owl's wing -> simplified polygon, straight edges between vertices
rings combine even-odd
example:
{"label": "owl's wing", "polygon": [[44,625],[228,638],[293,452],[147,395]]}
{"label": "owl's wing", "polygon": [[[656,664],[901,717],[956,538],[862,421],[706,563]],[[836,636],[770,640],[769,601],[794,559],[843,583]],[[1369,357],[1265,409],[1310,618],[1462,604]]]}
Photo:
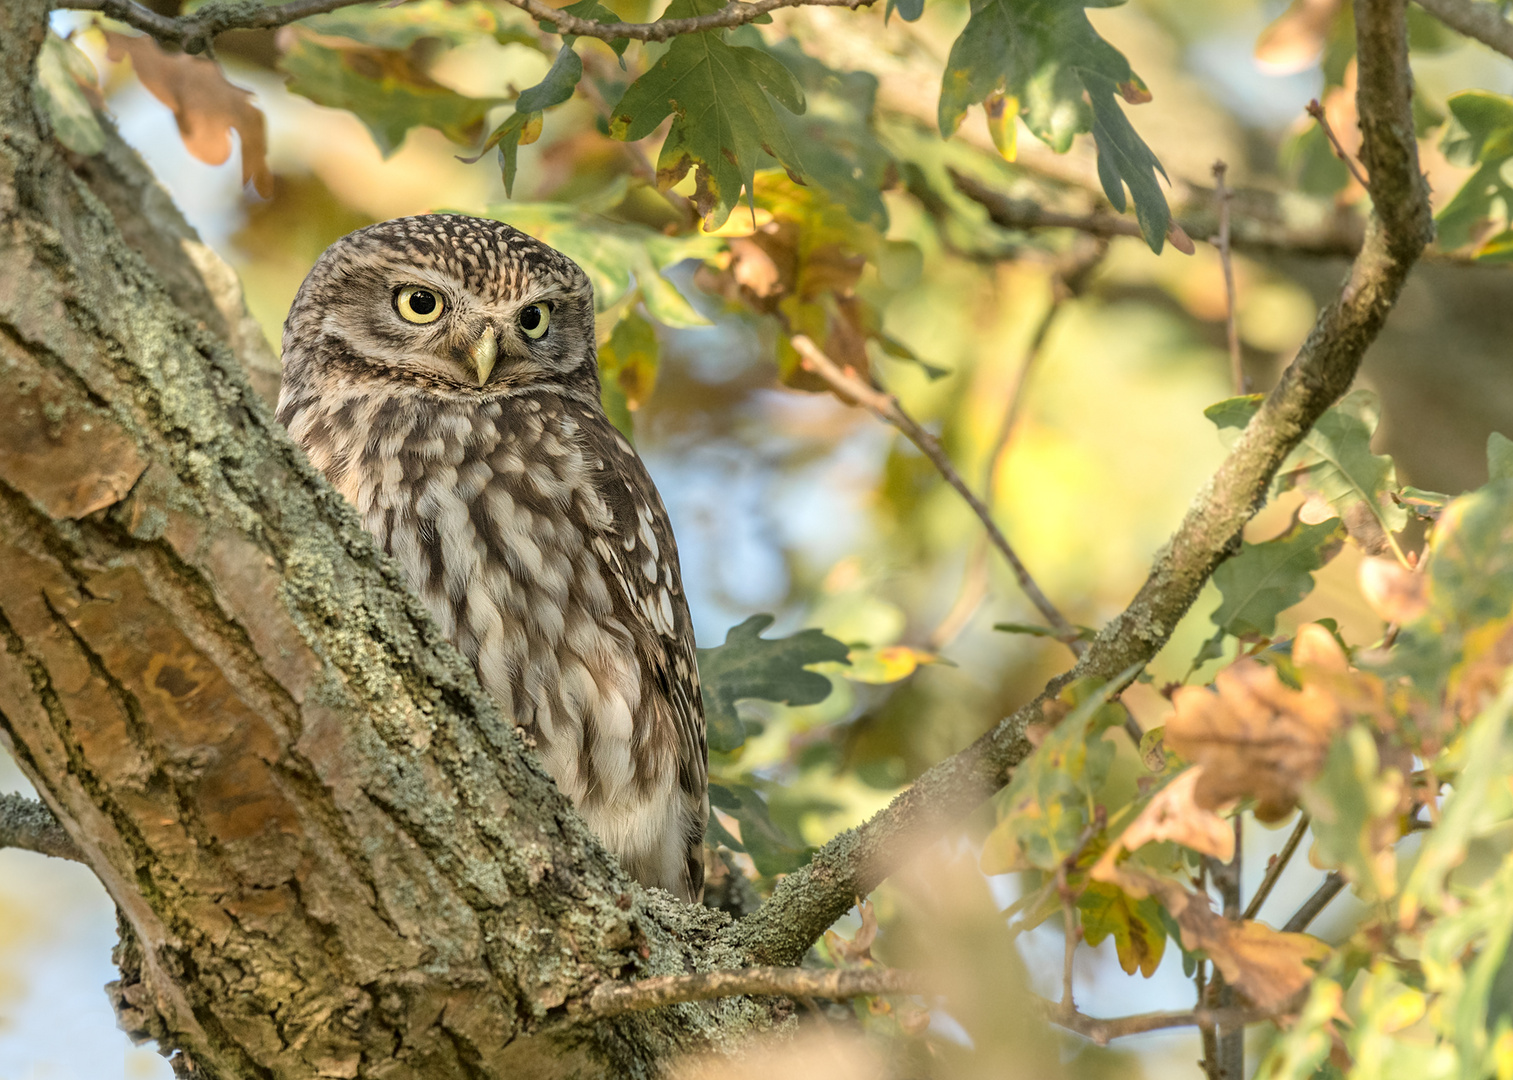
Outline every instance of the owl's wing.
{"label": "owl's wing", "polygon": [[671,720],[670,730],[649,732],[651,738],[675,737],[680,787],[687,807],[688,879],[690,896],[701,896],[703,879],[702,844],[708,814],[706,725],[696,658],[693,628],[681,580],[677,548],[664,505],[644,465],[627,440],[601,415],[585,431],[590,461],[597,465],[593,484],[613,515],[613,525],[596,546],[614,580],[636,641],[643,672],[643,686],[654,688],[666,707],[663,724]]}

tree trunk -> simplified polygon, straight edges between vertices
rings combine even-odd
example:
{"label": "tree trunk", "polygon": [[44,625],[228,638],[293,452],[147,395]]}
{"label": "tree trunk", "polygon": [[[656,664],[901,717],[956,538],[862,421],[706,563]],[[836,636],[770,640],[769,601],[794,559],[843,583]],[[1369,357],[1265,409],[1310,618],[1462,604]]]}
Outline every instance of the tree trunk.
{"label": "tree trunk", "polygon": [[575,1004],[602,980],[735,966],[746,959],[717,935],[727,917],[636,888],[606,855],[339,498],[291,445],[226,341],[252,352],[234,293],[192,262],[179,236],[151,217],[160,193],[127,157],[70,162],[33,102],[32,69],[47,11],[39,0],[7,0],[0,13],[0,555],[0,736],[119,906],[123,936],[115,998],[124,1026],[174,1052],[179,1075],[222,1078],[570,1076],[653,1076],[669,1056],[772,1023],[774,1012],[747,999],[672,1007],[595,1023],[574,1022]]}

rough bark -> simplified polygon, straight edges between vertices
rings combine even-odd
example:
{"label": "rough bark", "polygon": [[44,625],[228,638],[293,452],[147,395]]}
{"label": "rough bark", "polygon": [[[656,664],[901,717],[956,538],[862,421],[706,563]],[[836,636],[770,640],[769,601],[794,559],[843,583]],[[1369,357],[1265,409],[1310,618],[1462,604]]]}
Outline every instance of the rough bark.
{"label": "rough bark", "polygon": [[[109,158],[75,172],[33,103],[31,63],[44,29],[45,5],[24,0],[0,8],[0,371],[0,736],[119,907],[124,929],[116,996],[124,1023],[172,1050],[181,1075],[239,1078],[651,1075],[668,1055],[770,1021],[771,1011],[744,1000],[681,1006],[570,1028],[563,1006],[610,978],[735,966],[741,958],[713,941],[727,917],[634,888],[584,827],[339,499],[293,448],[222,338],[236,333],[172,235],[142,231],[144,186]],[[159,272],[122,237],[115,209]]]}

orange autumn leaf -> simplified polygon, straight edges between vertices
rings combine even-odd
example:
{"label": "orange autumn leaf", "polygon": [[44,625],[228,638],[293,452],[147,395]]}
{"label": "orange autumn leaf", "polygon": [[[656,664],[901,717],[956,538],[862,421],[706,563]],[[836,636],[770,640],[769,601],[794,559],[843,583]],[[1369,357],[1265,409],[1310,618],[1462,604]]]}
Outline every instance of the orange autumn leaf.
{"label": "orange autumn leaf", "polygon": [[174,114],[185,148],[198,160],[215,166],[228,160],[231,150],[230,132],[234,129],[240,137],[243,184],[251,182],[261,196],[271,197],[273,180],[267,161],[267,139],[264,115],[251,103],[251,93],[227,82],[218,64],[203,57],[166,53],[149,37],[106,32],[109,59],[117,62],[129,55],[139,81]]}

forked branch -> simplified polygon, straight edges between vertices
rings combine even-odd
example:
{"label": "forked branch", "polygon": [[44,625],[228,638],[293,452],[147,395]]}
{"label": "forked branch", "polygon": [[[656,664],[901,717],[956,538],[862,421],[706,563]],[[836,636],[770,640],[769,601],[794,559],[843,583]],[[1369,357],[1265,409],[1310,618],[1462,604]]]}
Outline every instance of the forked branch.
{"label": "forked branch", "polygon": [[1243,528],[1263,502],[1278,466],[1328,408],[1346,391],[1434,231],[1425,184],[1419,169],[1411,106],[1412,80],[1408,65],[1405,0],[1358,0],[1355,8],[1358,55],[1358,105],[1373,208],[1361,247],[1337,296],[1319,315],[1309,337],[1212,478],[1198,493],[1172,540],[1158,553],[1147,580],[1125,611],[1107,624],[1072,671],[1052,681],[1040,695],[957,754],[932,767],[876,817],[826,843],[808,865],[782,879],[767,904],[726,931],[727,939],[756,963],[795,963],[829,925],[923,845],[957,822],[1005,782],[1009,771],[1031,751],[1025,728],[1043,718],[1043,703],[1074,677],[1090,676],[1111,680],[1130,667],[1147,663],[1166,642],[1217,566],[1236,548]]}

